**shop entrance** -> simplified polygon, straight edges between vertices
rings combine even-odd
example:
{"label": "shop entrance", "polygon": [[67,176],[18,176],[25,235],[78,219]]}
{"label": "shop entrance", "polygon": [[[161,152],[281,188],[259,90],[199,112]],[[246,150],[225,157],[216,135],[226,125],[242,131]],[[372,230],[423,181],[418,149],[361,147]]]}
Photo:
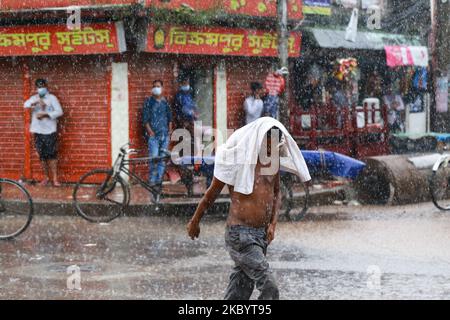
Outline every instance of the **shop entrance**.
{"label": "shop entrance", "polygon": [[198,120],[202,122],[203,129],[211,128],[213,127],[214,107],[214,101],[213,103],[214,95],[213,96],[214,88],[214,80],[213,82],[214,73],[213,68],[185,68],[181,70],[181,77],[188,77],[192,88],[194,97],[199,113],[199,118]]}

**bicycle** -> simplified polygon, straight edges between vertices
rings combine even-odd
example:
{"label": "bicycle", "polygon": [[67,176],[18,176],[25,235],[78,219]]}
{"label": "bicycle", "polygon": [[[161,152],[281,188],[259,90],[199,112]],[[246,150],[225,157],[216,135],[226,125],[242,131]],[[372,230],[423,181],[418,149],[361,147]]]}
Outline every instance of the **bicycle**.
{"label": "bicycle", "polygon": [[[129,164],[146,163],[150,161],[165,161],[170,158],[170,154],[163,157],[150,158],[148,157],[142,158],[126,159],[126,155],[137,153],[136,149],[128,149],[129,143],[120,148],[120,152],[112,168],[106,169],[95,169],[82,176],[76,185],[73,192],[73,202],[77,213],[82,217],[88,221],[96,223],[104,223],[112,221],[124,213],[125,208],[129,205],[131,196],[130,185],[122,178],[122,174],[135,181],[152,194],[154,204],[158,203],[160,199],[162,189],[161,185],[151,186],[145,181],[128,169]],[[281,214],[286,216],[291,221],[299,221],[304,217],[308,208],[309,200],[309,189],[303,184],[304,197],[296,200],[294,200],[293,186],[295,182],[294,176],[288,173],[284,173],[281,181],[282,195],[282,205]],[[189,191],[192,187],[191,183],[185,183],[188,190],[188,196],[193,192]],[[294,206],[299,202],[301,203],[294,210]],[[106,210],[105,204],[109,204]]]}
{"label": "bicycle", "polygon": [[450,168],[449,164],[450,160],[450,154],[444,154],[437,160],[433,167],[432,172],[429,183],[431,197],[432,201],[437,208],[444,211],[450,211]]}
{"label": "bicycle", "polygon": [[[127,159],[128,155],[138,153],[138,150],[129,148],[129,142],[120,148],[120,152],[112,167],[108,169],[95,169],[82,176],[73,191],[73,203],[77,213],[82,217],[88,221],[96,223],[106,223],[115,219],[124,213],[124,209],[129,205],[131,196],[130,185],[123,179],[122,174],[139,184],[145,189],[151,193],[153,202],[157,203],[159,202],[162,189],[162,185],[150,185],[134,173],[129,170],[129,164],[145,163],[161,161],[165,161],[170,158],[169,154],[162,157],[158,157],[152,158],[148,157]],[[105,204],[110,206],[105,209]]]}
{"label": "bicycle", "polygon": [[[280,184],[282,199],[282,205],[280,209],[280,215],[285,216],[288,221],[292,221],[294,222],[302,220],[306,215],[310,203],[310,196],[309,187],[299,180],[295,175],[285,172],[281,173],[281,186]],[[294,197],[294,185],[300,186],[301,188],[299,196]]]}
{"label": "bicycle", "polygon": [[10,240],[20,235],[28,228],[32,221],[34,210],[32,198],[27,190],[17,182],[9,179],[0,178],[0,240]]}

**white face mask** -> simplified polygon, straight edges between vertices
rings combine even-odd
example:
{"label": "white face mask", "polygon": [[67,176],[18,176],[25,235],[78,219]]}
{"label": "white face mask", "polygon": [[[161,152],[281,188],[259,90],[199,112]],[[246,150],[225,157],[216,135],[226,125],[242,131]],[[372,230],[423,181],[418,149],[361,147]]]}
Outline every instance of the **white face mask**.
{"label": "white face mask", "polygon": [[158,96],[160,96],[162,93],[162,88],[160,87],[154,87],[152,90],[152,94]]}
{"label": "white face mask", "polygon": [[47,88],[38,88],[37,91],[39,95],[40,96],[42,97],[46,95],[48,92]]}

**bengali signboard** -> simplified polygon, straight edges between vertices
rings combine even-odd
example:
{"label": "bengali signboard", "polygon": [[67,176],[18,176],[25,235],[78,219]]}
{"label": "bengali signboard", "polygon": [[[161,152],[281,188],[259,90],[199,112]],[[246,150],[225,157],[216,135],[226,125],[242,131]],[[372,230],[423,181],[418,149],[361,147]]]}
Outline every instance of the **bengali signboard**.
{"label": "bengali signboard", "polygon": [[84,25],[78,30],[71,30],[67,29],[66,25],[44,25],[26,26],[0,27],[0,56],[18,56],[41,55],[70,55],[83,54],[116,53],[126,51],[123,25],[120,21],[116,23],[88,24]]}
{"label": "bengali signboard", "polygon": [[[172,26],[160,27],[150,26],[148,33],[145,51],[150,52],[186,54],[217,55],[248,56],[255,56],[274,57],[278,55],[278,39],[276,33],[259,30],[236,29],[215,27],[210,28],[206,27],[201,28],[182,26]],[[291,33],[288,44],[289,56],[296,57],[300,56],[301,36],[299,33]]]}
{"label": "bengali signboard", "polygon": [[[215,9],[222,10],[228,13],[235,14],[239,14],[252,16],[269,17],[276,17],[277,13],[277,1],[271,0],[146,0],[147,6],[152,7],[171,9],[177,9],[183,7],[189,7],[195,10],[213,10]],[[302,0],[287,0],[288,4],[289,19],[302,19]]]}
{"label": "bengali signboard", "polygon": [[331,15],[331,0],[303,0],[303,10],[302,10],[304,14],[310,14],[327,15]]}
{"label": "bengali signboard", "polygon": [[55,8],[74,6],[88,7],[103,6],[126,5],[138,3],[141,2],[138,0],[0,0],[0,10],[15,10],[32,9]]}

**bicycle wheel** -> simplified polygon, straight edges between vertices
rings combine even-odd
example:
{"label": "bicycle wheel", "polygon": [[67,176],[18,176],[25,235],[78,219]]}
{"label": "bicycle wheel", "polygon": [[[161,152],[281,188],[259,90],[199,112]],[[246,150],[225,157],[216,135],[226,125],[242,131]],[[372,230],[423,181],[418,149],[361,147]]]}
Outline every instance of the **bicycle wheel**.
{"label": "bicycle wheel", "polygon": [[129,194],[128,187],[119,176],[112,176],[112,170],[108,169],[96,169],[85,174],[76,185],[73,192],[73,199],[75,208],[78,214],[85,219],[91,222],[99,223],[104,222],[109,222],[115,219],[122,214],[129,201]]}
{"label": "bicycle wheel", "polygon": [[29,226],[32,220],[34,210],[32,199],[27,190],[18,183],[8,179],[0,179],[0,240],[7,240],[16,237],[25,231]]}
{"label": "bicycle wheel", "polygon": [[[295,183],[293,176],[281,179],[281,183],[282,205],[280,211],[280,215],[285,215],[288,221],[299,221],[304,218],[307,212],[309,203],[309,188],[301,182]],[[294,187],[295,191],[296,199],[294,199]]]}
{"label": "bicycle wheel", "polygon": [[430,178],[430,191],[432,200],[435,206],[441,210],[448,211],[450,210],[450,167],[448,161],[443,161],[437,170],[433,172]]}

